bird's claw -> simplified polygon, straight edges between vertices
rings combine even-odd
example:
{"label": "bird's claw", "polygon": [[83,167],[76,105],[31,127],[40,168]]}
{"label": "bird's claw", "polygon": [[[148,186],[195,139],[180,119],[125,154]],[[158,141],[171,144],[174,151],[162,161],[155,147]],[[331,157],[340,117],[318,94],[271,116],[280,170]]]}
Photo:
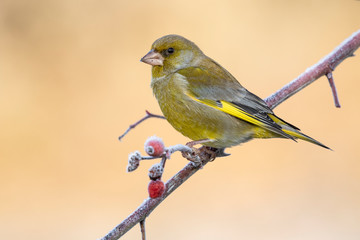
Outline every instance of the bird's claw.
{"label": "bird's claw", "polygon": [[192,149],[192,152],[184,151],[182,151],[182,156],[191,162],[192,162],[195,167],[197,167],[202,166],[201,157],[200,159],[199,153],[200,153],[199,149],[192,147],[193,146],[186,145]]}

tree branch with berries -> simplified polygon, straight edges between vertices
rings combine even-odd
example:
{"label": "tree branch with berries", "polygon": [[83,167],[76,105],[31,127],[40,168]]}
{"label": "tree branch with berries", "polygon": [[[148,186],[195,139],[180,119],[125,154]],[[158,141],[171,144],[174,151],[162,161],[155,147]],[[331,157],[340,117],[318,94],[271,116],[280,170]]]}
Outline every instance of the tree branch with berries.
{"label": "tree branch with berries", "polygon": [[[197,148],[193,148],[196,143],[192,142],[186,145],[177,145],[166,147],[162,140],[157,137],[150,137],[145,143],[145,148],[146,156],[141,155],[140,151],[135,151],[129,155],[127,171],[130,172],[136,170],[142,161],[160,159],[160,162],[153,165],[149,170],[149,174],[150,182],[148,186],[149,198],[147,199],[122,222],[101,239],[104,240],[113,240],[118,239],[138,223],[141,230],[143,240],[145,239],[145,220],[158,205],[184,182],[200,169],[204,167],[208,162],[212,161],[218,156],[226,156],[222,149],[217,149],[218,154],[214,154],[215,149],[208,149],[204,146]],[[334,80],[333,73],[336,67],[344,60],[349,57],[354,56],[354,52],[360,47],[360,30],[354,33],[329,54],[317,63],[308,69],[298,77],[264,100],[271,109],[275,107],[322,76],[326,76],[329,82],[336,107],[340,107]],[[162,181],[162,175],[164,171],[166,160],[170,158],[175,152],[180,152],[184,158],[188,159],[190,162],[182,169],[165,183]],[[130,126],[123,135],[119,137],[120,140],[140,123],[149,118],[164,118],[163,116],[157,115],[146,111],[146,116]]]}

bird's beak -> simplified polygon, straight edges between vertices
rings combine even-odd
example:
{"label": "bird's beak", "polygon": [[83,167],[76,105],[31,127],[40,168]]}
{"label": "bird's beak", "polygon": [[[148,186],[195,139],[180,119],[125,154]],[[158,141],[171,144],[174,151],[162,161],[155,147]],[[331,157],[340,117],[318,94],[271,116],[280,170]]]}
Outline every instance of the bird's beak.
{"label": "bird's beak", "polygon": [[159,53],[154,51],[154,49],[152,49],[139,61],[141,61],[150,65],[155,66],[162,66],[163,64],[164,59],[162,55]]}

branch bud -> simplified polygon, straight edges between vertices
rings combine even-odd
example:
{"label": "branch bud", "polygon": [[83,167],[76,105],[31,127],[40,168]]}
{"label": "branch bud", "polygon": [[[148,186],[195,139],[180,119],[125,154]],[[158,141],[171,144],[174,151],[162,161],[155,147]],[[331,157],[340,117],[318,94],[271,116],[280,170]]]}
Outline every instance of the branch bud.
{"label": "branch bud", "polygon": [[148,174],[150,179],[153,180],[161,179],[161,175],[162,176],[164,170],[162,165],[161,163],[157,163],[153,165],[149,170],[149,174]]}
{"label": "branch bud", "polygon": [[137,169],[139,165],[140,161],[142,158],[142,157],[139,151],[135,151],[135,152],[129,154],[128,159],[128,161],[127,172],[131,172]]}

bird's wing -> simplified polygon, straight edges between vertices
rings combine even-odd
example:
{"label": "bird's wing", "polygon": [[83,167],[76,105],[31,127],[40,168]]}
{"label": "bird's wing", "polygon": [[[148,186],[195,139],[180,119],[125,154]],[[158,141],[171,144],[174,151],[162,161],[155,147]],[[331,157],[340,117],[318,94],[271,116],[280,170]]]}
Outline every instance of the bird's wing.
{"label": "bird's wing", "polygon": [[193,99],[193,100],[226,113],[237,118],[263,128],[287,138],[295,140],[292,136],[282,131],[282,127],[280,125],[284,124],[295,127],[276,117],[263,100],[245,89],[240,84],[234,77],[219,65],[220,69],[214,68],[189,67],[179,70],[177,73],[185,77],[188,83],[188,91],[186,94]]}

